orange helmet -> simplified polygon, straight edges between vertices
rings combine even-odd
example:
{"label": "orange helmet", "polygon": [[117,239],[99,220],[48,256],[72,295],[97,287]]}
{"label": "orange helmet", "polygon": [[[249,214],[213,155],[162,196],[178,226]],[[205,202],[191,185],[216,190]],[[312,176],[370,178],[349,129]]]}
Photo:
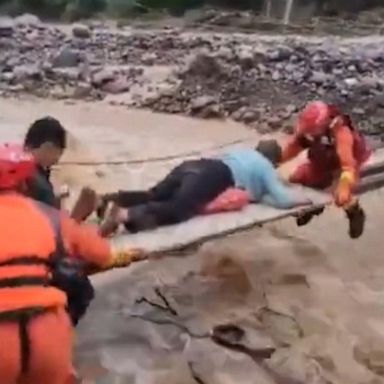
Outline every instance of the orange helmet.
{"label": "orange helmet", "polygon": [[36,164],[33,156],[25,151],[22,145],[16,144],[2,144],[0,147],[0,189],[15,189],[24,181],[25,181],[33,175],[36,169]]}
{"label": "orange helmet", "polygon": [[299,115],[298,120],[297,133],[303,135],[315,136],[319,136],[323,134],[330,123],[331,119],[330,112],[328,104],[322,101],[315,101],[307,104],[303,111]]}

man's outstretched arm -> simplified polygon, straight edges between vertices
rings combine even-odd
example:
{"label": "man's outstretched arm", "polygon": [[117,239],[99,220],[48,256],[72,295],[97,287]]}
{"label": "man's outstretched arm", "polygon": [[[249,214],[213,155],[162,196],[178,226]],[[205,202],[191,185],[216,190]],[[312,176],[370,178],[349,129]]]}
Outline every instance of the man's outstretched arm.
{"label": "man's outstretched arm", "polygon": [[62,227],[64,242],[70,254],[80,258],[96,270],[105,270],[127,266],[133,262],[138,261],[146,257],[146,253],[142,249],[134,248],[117,249],[112,246],[109,241],[101,237],[98,233],[97,228],[86,224],[79,224],[72,219],[63,215],[61,223]]}
{"label": "man's outstretched arm", "polygon": [[313,202],[306,196],[302,194],[295,192],[290,188],[284,185],[282,181],[279,177],[276,171],[272,171],[274,172],[269,172],[264,175],[264,185],[266,192],[262,197],[261,202],[268,205],[281,209],[290,209],[295,207],[309,205]]}

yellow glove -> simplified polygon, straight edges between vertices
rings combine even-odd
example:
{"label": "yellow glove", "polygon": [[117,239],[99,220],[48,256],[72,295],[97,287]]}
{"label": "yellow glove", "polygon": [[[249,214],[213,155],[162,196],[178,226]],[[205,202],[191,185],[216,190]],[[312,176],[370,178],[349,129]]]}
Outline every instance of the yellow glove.
{"label": "yellow glove", "polygon": [[343,171],[340,176],[339,182],[335,192],[335,202],[337,206],[344,207],[350,205],[353,199],[352,188],[356,181],[355,174],[351,171]]}
{"label": "yellow glove", "polygon": [[132,249],[124,250],[117,250],[112,253],[113,257],[110,267],[113,268],[125,267],[136,261],[144,260],[146,257],[146,253],[143,249],[137,248],[130,248]]}
{"label": "yellow glove", "polygon": [[339,181],[344,183],[348,183],[352,186],[356,181],[356,179],[354,171],[349,170],[345,170],[341,173]]}

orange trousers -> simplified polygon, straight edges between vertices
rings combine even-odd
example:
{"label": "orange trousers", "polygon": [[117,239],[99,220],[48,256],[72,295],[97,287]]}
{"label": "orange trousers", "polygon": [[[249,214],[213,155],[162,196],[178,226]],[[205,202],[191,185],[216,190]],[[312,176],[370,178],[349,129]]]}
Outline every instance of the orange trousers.
{"label": "orange trousers", "polygon": [[68,316],[64,309],[58,309],[42,314],[31,319],[28,324],[27,329],[30,342],[30,354],[28,371],[24,374],[21,373],[21,346],[19,332],[19,324],[16,322],[0,322],[0,380],[1,384],[69,384],[73,382],[72,369],[72,352],[73,330]]}

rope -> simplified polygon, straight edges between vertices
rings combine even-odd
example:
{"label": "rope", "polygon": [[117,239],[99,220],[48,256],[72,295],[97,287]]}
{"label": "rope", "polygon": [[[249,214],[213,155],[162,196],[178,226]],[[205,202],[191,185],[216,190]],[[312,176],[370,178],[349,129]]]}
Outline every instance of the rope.
{"label": "rope", "polygon": [[205,152],[209,151],[213,151],[225,148],[234,145],[248,142],[251,138],[245,138],[243,139],[238,139],[231,142],[215,146],[210,147],[203,150],[195,150],[174,155],[163,156],[148,158],[126,160],[122,159],[121,160],[99,161],[62,161],[59,166],[67,166],[71,165],[84,166],[107,165],[129,165],[151,163],[173,160],[181,159],[187,157],[201,155]]}
{"label": "rope", "polygon": [[[162,156],[155,157],[149,158],[133,159],[129,160],[125,159],[118,160],[102,161],[88,160],[90,161],[64,161],[60,162],[59,166],[87,166],[110,165],[133,165],[151,163],[156,163],[166,161],[181,159],[187,157],[202,155],[205,152],[219,150],[233,145],[245,143],[249,142],[253,136],[250,137],[239,139],[226,143],[210,147],[203,150],[195,150],[174,155]],[[371,139],[369,144],[373,150],[376,150],[384,148],[384,143],[378,140]]]}

